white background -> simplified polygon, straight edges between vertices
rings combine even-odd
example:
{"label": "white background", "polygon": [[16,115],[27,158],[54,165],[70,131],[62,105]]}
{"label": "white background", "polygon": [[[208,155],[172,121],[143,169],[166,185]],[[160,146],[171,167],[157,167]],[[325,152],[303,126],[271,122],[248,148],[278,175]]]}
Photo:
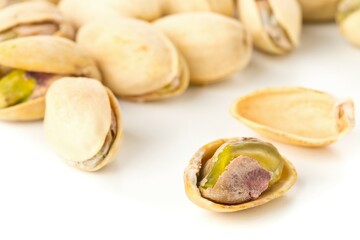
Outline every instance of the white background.
{"label": "white background", "polygon": [[[86,173],[68,166],[51,151],[44,138],[42,122],[28,123],[0,123],[0,239],[131,239],[135,238],[172,239],[271,239],[303,239],[326,238],[360,239],[359,229],[360,199],[359,195],[360,147],[360,131],[358,127],[343,139],[327,148],[311,149],[296,147],[272,141],[284,156],[293,162],[298,171],[299,177],[295,186],[283,197],[260,207],[231,214],[222,214],[205,211],[192,204],[186,197],[183,187],[183,171],[194,152],[203,145],[218,138],[240,136],[261,137],[232,118],[229,113],[229,107],[233,100],[242,95],[260,88],[274,86],[303,86],[329,92],[342,98],[352,97],[356,105],[360,107],[360,50],[349,45],[340,35],[335,25],[324,24],[305,27],[300,48],[290,55],[283,57],[273,57],[256,52],[249,66],[226,82],[206,87],[192,87],[184,95],[166,101],[142,104],[120,101],[123,114],[124,142],[115,161],[97,173]],[[360,115],[357,110],[357,120]]]}

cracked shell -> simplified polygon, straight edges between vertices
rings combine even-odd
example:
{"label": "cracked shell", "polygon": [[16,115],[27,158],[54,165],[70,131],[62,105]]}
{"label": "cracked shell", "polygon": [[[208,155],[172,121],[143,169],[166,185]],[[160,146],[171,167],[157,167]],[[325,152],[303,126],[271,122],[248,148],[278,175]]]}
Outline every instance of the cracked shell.
{"label": "cracked shell", "polygon": [[291,87],[285,88],[272,88],[260,90],[249,94],[236,100],[233,104],[231,110],[232,115],[242,123],[263,135],[282,142],[290,144],[308,147],[320,147],[325,146],[334,142],[347,133],[353,128],[355,123],[354,114],[354,105],[352,100],[340,101],[331,95],[323,92],[304,88]]}
{"label": "cracked shell", "polygon": [[125,99],[136,101],[151,101],[158,100],[178,95],[182,93],[187,89],[189,82],[188,66],[170,40],[159,30],[149,23],[139,20],[127,18],[116,18],[118,19],[96,21],[85,25],[80,29],[77,38],[78,44],[90,54],[97,62],[104,76],[104,83],[118,96]]}
{"label": "cracked shell", "polygon": [[301,4],[303,18],[305,22],[313,22],[326,21],[330,21],[334,20],[337,6],[340,0],[299,0],[300,6]]}
{"label": "cracked shell", "polygon": [[[34,36],[11,40],[0,43],[0,66],[6,68],[19,69],[27,71],[47,73],[65,76],[83,76],[90,77],[101,80],[101,76],[99,71],[96,66],[94,61],[86,54],[73,42],[64,38],[47,36]],[[45,95],[38,98],[20,103],[16,105],[2,109],[0,109],[0,120],[15,121],[25,121],[38,120],[43,118],[45,109]]]}
{"label": "cracked shell", "polygon": [[337,16],[337,22],[340,28],[340,30],[343,36],[351,43],[358,47],[360,47],[360,27],[359,29],[360,23],[360,0],[344,0],[339,3],[338,7]]}
{"label": "cracked shell", "polygon": [[210,211],[219,212],[233,212],[247,209],[262,205],[285,194],[295,183],[297,179],[297,173],[293,165],[288,161],[285,158],[283,162],[284,164],[280,179],[263,192],[257,199],[238,204],[224,204],[218,203],[203,197],[199,189],[201,174],[203,168],[221,146],[231,141],[241,141],[248,140],[245,138],[232,138],[230,139],[220,139],[207,144],[199,149],[193,156],[185,170],[184,175],[185,190],[188,197],[192,202],[200,207]]}
{"label": "cracked shell", "polygon": [[45,134],[50,145],[58,155],[65,159],[67,163],[73,166],[86,171],[96,171],[112,161],[115,157],[120,147],[122,139],[122,128],[120,107],[116,98],[109,89],[105,88],[99,81],[87,78],[62,78],[52,84],[46,96],[46,111],[44,121]]}
{"label": "cracked shell", "polygon": [[154,25],[163,31],[177,47],[185,59],[189,66],[190,72],[190,82],[194,84],[208,84],[224,80],[231,75],[247,66],[250,60],[252,51],[252,46],[250,37],[248,33],[240,22],[228,17],[219,14],[202,12],[202,13],[197,12],[195,13],[184,13],[168,16],[155,21]]}
{"label": "cracked shell", "polygon": [[240,19],[251,33],[255,47],[270,54],[283,55],[290,52],[296,48],[299,44],[302,26],[302,19],[301,10],[299,4],[296,0],[238,0],[238,14]]}

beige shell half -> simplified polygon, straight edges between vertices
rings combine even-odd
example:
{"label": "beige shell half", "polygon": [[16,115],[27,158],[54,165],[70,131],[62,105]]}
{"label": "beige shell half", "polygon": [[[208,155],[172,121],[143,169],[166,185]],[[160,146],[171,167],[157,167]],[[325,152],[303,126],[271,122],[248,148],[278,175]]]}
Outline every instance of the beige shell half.
{"label": "beige shell half", "polygon": [[[189,81],[186,66],[179,55],[177,50],[168,38],[159,30],[149,23],[139,20],[127,18],[115,18],[117,19],[96,21],[85,25],[80,29],[77,38],[78,44],[92,56],[97,62],[104,76],[104,83],[117,95],[126,99],[141,101],[157,100],[180,94],[186,89]],[[162,94],[158,92],[175,81],[179,81],[178,88],[174,91],[166,92]]]}
{"label": "beige shell half", "polygon": [[247,126],[261,134],[268,137],[285,143],[308,147],[321,147],[333,143],[352,129],[355,123],[354,116],[354,103],[350,100],[341,102],[329,94],[322,92],[304,88],[289,87],[287,88],[270,88],[257,91],[236,100],[231,107],[231,112],[234,117]]}
{"label": "beige shell half", "polygon": [[[72,76],[85,76],[101,80],[101,75],[93,60],[79,48],[76,44],[69,40],[60,37],[40,36],[29,37],[16,39],[0,43],[0,65],[10,68],[30,71]],[[15,121],[29,121],[43,119],[45,108],[45,96],[40,98],[22,103],[0,110],[0,120]]]}
{"label": "beige shell half", "polygon": [[220,0],[222,1],[216,0],[160,0],[162,3],[163,12],[165,15],[169,15],[177,13],[185,12],[189,12],[206,11],[218,13],[229,16],[233,16],[235,8],[235,4],[234,0]]}
{"label": "beige shell half", "polygon": [[92,0],[62,0],[59,4],[59,9],[77,28],[81,26],[94,20],[105,19],[111,17],[117,17],[122,16],[136,18],[148,21],[154,20],[160,17],[162,13],[160,0]]}
{"label": "beige shell half", "polygon": [[[265,52],[273,54],[282,55],[290,52],[281,48],[274,43],[267,32],[261,17],[261,15],[255,0],[238,0],[238,14],[240,19],[251,33],[255,47]],[[302,27],[302,19],[301,10],[297,0],[268,0],[275,18],[287,36],[292,46],[291,50],[297,47],[299,44]]]}
{"label": "beige shell half", "polygon": [[0,32],[3,32],[20,25],[27,25],[43,23],[52,23],[58,25],[58,31],[52,35],[66,38],[73,39],[75,34],[74,30],[70,23],[66,21],[62,15],[59,11],[54,5],[44,1],[39,1],[37,2],[25,2],[17,4],[12,5],[0,11]]}
{"label": "beige shell half", "polygon": [[233,212],[242,210],[262,205],[285,194],[295,183],[297,178],[297,173],[293,165],[289,161],[285,160],[282,175],[278,182],[262,193],[258,199],[240,204],[231,205],[227,205],[216,203],[203,197],[200,192],[198,187],[200,171],[205,164],[214,154],[221,145],[233,139],[220,139],[207,144],[199,149],[193,156],[185,170],[184,177],[185,190],[189,199],[198,206],[207,210],[218,212]]}
{"label": "beige shell half", "polygon": [[154,22],[154,25],[163,31],[174,43],[185,59],[189,66],[190,72],[190,82],[194,84],[206,84],[224,80],[237,71],[242,69],[248,64],[251,57],[252,49],[251,39],[248,33],[240,22],[228,17],[214,13],[200,12],[194,13],[182,13],[165,17]]}
{"label": "beige shell half", "polygon": [[[340,28],[340,30],[342,34],[349,42],[358,47],[360,47],[360,6],[358,9],[353,12],[348,14],[348,16],[344,17],[344,19],[338,21],[338,24]],[[360,5],[360,1],[354,1],[354,3],[356,2]],[[344,2],[348,2],[347,1],[344,1]],[[351,2],[352,1],[348,1],[349,2]],[[340,14],[340,13],[341,12],[337,13]]]}
{"label": "beige shell half", "polygon": [[[44,126],[47,139],[54,150],[71,165],[87,171],[96,171],[113,160],[120,146],[122,135],[122,128],[120,108],[117,100],[110,90],[105,88],[101,83],[96,80],[87,78],[62,78],[57,81],[50,87],[46,97],[46,112],[44,122]],[[111,124],[111,112],[114,113],[117,125],[117,133],[109,151],[104,160],[92,168],[84,167],[83,163],[97,154],[103,146]]]}
{"label": "beige shell half", "polygon": [[307,22],[331,21],[334,20],[337,7],[337,3],[338,4],[340,0],[298,0],[301,6],[302,11],[303,19],[306,23]]}

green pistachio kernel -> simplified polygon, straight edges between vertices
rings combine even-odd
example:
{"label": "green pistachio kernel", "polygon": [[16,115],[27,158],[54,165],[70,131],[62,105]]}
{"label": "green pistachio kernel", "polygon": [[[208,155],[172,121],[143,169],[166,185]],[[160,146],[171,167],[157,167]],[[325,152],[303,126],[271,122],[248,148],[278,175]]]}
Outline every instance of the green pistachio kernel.
{"label": "green pistachio kernel", "polygon": [[210,165],[204,167],[208,173],[200,184],[202,188],[206,189],[210,187],[214,187],[216,183],[219,178],[223,173],[232,160],[240,156],[246,156],[251,158],[257,161],[263,168],[271,173],[271,179],[268,186],[270,186],[279,180],[281,176],[284,164],[284,160],[276,148],[272,144],[264,142],[259,141],[255,139],[250,138],[246,138],[241,141],[225,143],[227,144],[219,153],[214,155],[208,162]]}
{"label": "green pistachio kernel", "polygon": [[0,42],[16,38],[18,37],[16,33],[12,31],[8,31],[6,32],[0,33]]}
{"label": "green pistachio kernel", "polygon": [[21,70],[14,70],[9,73],[0,79],[0,109],[8,107],[14,105],[23,101],[27,99],[32,93],[36,85],[36,80],[27,76],[25,71]]}
{"label": "green pistachio kernel", "polygon": [[339,3],[338,8],[337,18],[336,19],[338,23],[341,23],[343,21],[353,13],[356,11],[360,10],[360,0],[344,0]]}

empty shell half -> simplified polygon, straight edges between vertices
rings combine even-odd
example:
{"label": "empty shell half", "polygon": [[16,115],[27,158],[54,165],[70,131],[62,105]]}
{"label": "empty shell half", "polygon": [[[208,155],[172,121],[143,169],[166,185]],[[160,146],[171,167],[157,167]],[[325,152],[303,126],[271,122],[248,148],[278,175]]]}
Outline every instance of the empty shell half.
{"label": "empty shell half", "polygon": [[354,106],[352,100],[340,101],[331,95],[323,92],[304,88],[288,87],[290,88],[272,88],[260,90],[240,98],[235,101],[231,109],[232,115],[242,123],[256,131],[270,138],[283,142],[291,144],[309,147],[321,147],[333,143],[354,127]]}
{"label": "empty shell half", "polygon": [[353,44],[359,47],[360,47],[360,0],[341,0],[338,6],[337,17],[337,22],[340,27],[341,32],[346,39]]}
{"label": "empty shell half", "polygon": [[228,17],[219,14],[203,12],[198,12],[194,13],[184,13],[172,15],[162,18],[154,22],[155,26],[162,30],[174,43],[184,57],[189,66],[191,83],[196,84],[206,84],[224,80],[237,71],[245,67],[249,62],[252,51],[252,44],[249,34],[240,22]]}
{"label": "empty shell half", "polygon": [[334,20],[335,16],[335,14],[339,0],[298,0],[300,4],[304,21],[308,22],[329,21]]}
{"label": "empty shell half", "polygon": [[11,39],[22,37],[40,35],[49,35],[63,37],[72,39],[75,33],[73,28],[69,22],[67,22],[55,6],[47,2],[43,2],[25,2],[12,5],[0,11],[0,42]]}
{"label": "empty shell half", "polygon": [[295,169],[291,163],[282,157],[278,151],[273,145],[254,138],[232,138],[230,139],[222,139],[209,143],[202,147],[195,153],[185,171],[184,175],[185,191],[190,200],[198,206],[211,211],[220,212],[231,212],[243,210],[261,205],[281,196],[295,184],[297,178],[297,174]]}
{"label": "empty shell half", "polygon": [[19,121],[26,121],[42,119],[44,115],[45,105],[45,94],[49,86],[55,81],[64,76],[83,76],[95,78],[100,80],[101,76],[93,60],[86,54],[73,42],[64,38],[47,36],[32,36],[5,41],[0,43],[0,120]]}
{"label": "empty shell half", "polygon": [[255,47],[267,53],[281,55],[288,53],[297,47],[299,44],[302,26],[302,20],[301,9],[297,0],[238,0],[238,14],[240,19],[251,33]]}
{"label": "empty shell half", "polygon": [[56,82],[50,87],[46,97],[46,111],[44,120],[45,134],[48,141],[57,154],[66,160],[67,163],[73,166],[86,171],[94,171],[98,170],[113,160],[118,152],[122,138],[122,134],[121,115],[119,105],[117,100],[110,90],[106,89],[100,82],[93,79],[85,78],[62,78]]}
{"label": "empty shell half", "polygon": [[166,98],[181,94],[187,89],[189,82],[189,77],[187,65],[170,40],[159,30],[149,23],[139,20],[127,18],[113,18],[115,19],[97,21],[84,25],[79,31],[77,38],[78,44],[92,56],[97,62],[104,76],[104,83],[117,95],[125,99],[137,101],[146,101],[157,100]]}

